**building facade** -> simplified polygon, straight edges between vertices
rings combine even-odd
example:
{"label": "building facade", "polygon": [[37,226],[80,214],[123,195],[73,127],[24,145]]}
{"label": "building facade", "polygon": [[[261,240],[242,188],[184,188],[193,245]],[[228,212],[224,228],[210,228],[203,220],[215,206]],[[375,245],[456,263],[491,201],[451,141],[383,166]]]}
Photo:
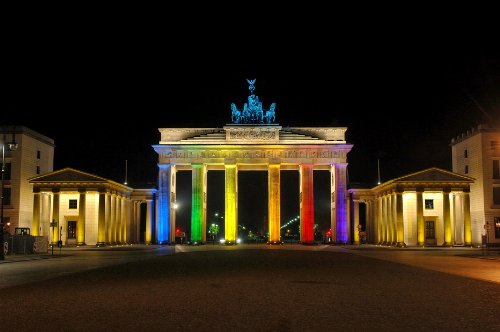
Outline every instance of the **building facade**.
{"label": "building facade", "polygon": [[471,186],[471,213],[473,236],[474,243],[488,243],[489,245],[500,246],[500,129],[483,124],[476,127],[451,140],[452,158],[452,166],[454,172],[472,177],[476,180]]}
{"label": "building facade", "polygon": [[155,230],[155,199],[156,189],[144,189],[134,190],[128,186],[91,174],[69,168],[65,168],[60,170],[34,177],[28,180],[33,187],[32,202],[33,209],[31,218],[32,222],[27,226],[31,228],[31,234],[37,236],[46,236],[49,242],[53,244],[61,240],[63,245],[96,245],[100,246],[121,244],[142,243],[151,244]]}
{"label": "building facade", "polygon": [[16,227],[30,227],[33,213],[32,185],[28,181],[29,178],[52,171],[53,170],[54,150],[54,140],[23,126],[14,126],[12,127],[0,127],[1,132],[0,138],[4,144],[13,141],[17,142],[17,150],[11,151],[5,147],[5,164],[3,200],[4,216],[4,229],[13,235]]}
{"label": "building facade", "polygon": [[[349,189],[351,204],[352,224],[354,244],[360,244],[360,232],[366,233],[368,243],[401,247],[412,246],[466,246],[479,245],[478,239],[480,234],[477,229],[473,229],[471,224],[470,195],[473,178],[436,168],[431,168],[385,182],[371,189]],[[360,224],[360,204],[364,204],[365,212],[365,226]]]}

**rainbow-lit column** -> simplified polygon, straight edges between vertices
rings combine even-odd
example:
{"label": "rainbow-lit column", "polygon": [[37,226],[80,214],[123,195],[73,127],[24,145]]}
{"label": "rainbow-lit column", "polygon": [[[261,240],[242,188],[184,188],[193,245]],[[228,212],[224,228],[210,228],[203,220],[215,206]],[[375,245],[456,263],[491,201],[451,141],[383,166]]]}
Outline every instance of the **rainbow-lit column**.
{"label": "rainbow-lit column", "polygon": [[268,211],[269,215],[268,219],[269,225],[269,243],[274,244],[281,243],[280,236],[280,164],[268,164]]}
{"label": "rainbow-lit column", "polygon": [[443,210],[444,232],[444,246],[452,246],[452,235],[451,224],[450,203],[450,192],[451,192],[450,188],[444,188],[443,191]]}
{"label": "rainbow-lit column", "polygon": [[470,202],[470,196],[469,194],[470,190],[468,187],[467,189],[463,189],[463,194],[462,192],[463,197],[462,201],[463,207],[464,229],[464,245],[467,246],[472,246],[472,238],[471,223]]}
{"label": "rainbow-lit column", "polygon": [[[171,203],[170,205],[171,198],[170,194],[171,186],[171,176],[172,166],[169,164],[159,164],[159,177],[158,184],[159,188],[158,203],[158,221],[157,240],[159,244],[175,242],[175,232],[171,231]],[[174,237],[172,241],[172,232]],[[140,211],[140,206],[138,208]]]}
{"label": "rainbow-lit column", "polygon": [[300,240],[302,244],[310,244],[314,242],[314,202],[313,179],[313,164],[301,164],[300,169]]}
{"label": "rainbow-lit column", "polygon": [[336,231],[337,242],[343,243],[347,243],[349,241],[348,232],[347,203],[346,205],[346,173],[347,163],[339,163],[335,165],[336,167],[336,211],[337,233]]}
{"label": "rainbow-lit column", "polygon": [[424,204],[423,201],[423,196],[424,188],[420,187],[419,186],[416,190],[416,196],[417,224],[417,245],[420,246],[424,246],[425,244],[425,227],[423,211]]}
{"label": "rainbow-lit column", "polygon": [[406,245],[404,241],[404,231],[403,210],[403,190],[401,189],[397,189],[395,197],[396,197],[396,221],[397,241],[396,245],[399,247],[406,247]]}
{"label": "rainbow-lit column", "polygon": [[200,244],[203,240],[202,230],[203,226],[203,193],[204,183],[203,164],[192,164],[192,198],[191,221],[191,242],[194,244]]}
{"label": "rainbow-lit column", "polygon": [[336,238],[337,231],[336,230],[336,214],[335,201],[336,179],[335,165],[331,163],[330,168],[330,192],[331,192],[330,196],[331,202],[330,200],[331,218],[331,224],[332,238]]}
{"label": "rainbow-lit column", "polygon": [[232,163],[227,163],[226,161],[225,165],[225,244],[235,244],[237,239],[237,166],[234,162]]}

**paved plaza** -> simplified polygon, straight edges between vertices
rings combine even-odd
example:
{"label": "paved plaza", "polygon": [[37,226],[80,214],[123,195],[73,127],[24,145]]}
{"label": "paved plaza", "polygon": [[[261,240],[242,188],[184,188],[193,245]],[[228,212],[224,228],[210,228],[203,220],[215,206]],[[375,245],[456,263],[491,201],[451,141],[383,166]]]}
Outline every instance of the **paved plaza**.
{"label": "paved plaza", "polygon": [[41,331],[56,330],[79,331],[166,331],[218,331],[222,330],[241,331],[398,331],[447,330],[472,331],[500,331],[500,320],[496,314],[500,301],[500,263],[498,251],[461,248],[410,248],[400,249],[367,245],[357,246],[246,245],[230,246],[211,245],[179,246],[131,246],[99,248],[65,248],[53,255],[30,256],[8,256],[5,262],[0,263],[0,314],[2,331]]}

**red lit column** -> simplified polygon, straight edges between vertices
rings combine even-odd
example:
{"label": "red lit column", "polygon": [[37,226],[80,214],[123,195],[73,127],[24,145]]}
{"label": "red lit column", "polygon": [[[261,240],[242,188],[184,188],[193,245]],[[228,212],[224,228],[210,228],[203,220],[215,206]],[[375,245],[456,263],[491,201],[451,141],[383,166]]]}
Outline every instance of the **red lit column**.
{"label": "red lit column", "polygon": [[313,243],[314,241],[314,203],[313,180],[313,164],[304,165],[304,164],[300,166],[300,213],[301,218],[300,223],[301,230],[300,234],[302,244]]}

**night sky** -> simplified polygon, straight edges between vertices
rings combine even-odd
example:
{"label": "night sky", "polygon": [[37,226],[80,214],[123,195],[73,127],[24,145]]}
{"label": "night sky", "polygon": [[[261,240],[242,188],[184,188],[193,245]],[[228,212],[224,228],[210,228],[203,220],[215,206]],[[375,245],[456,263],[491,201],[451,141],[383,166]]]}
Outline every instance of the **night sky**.
{"label": "night sky", "polygon": [[[355,146],[348,155],[350,183],[376,184],[377,178],[377,158],[379,158],[382,181],[434,166],[451,170],[451,138],[482,122],[492,123],[500,118],[500,54],[497,41],[487,37],[486,31],[448,28],[440,30],[403,29],[397,32],[384,26],[372,26],[345,34],[347,28],[329,33],[325,30],[319,35],[298,28],[288,31],[279,28],[265,36],[246,34],[216,38],[213,31],[201,32],[192,38],[150,33],[149,29],[90,31],[81,28],[66,34],[54,27],[40,31],[34,29],[20,38],[7,41],[3,96],[1,100],[2,124],[24,125],[55,140],[55,168],[72,167],[120,182],[125,180],[125,160],[128,160],[128,183],[134,187],[155,186],[157,174],[157,157],[151,146],[159,141],[158,127],[221,127],[230,122],[230,104],[234,102],[241,108],[249,93],[246,79],[257,79],[255,92],[265,107],[276,101],[276,122],[283,126],[347,126],[347,142]],[[239,195],[249,202],[250,211],[239,211],[252,216],[247,220],[261,220],[267,213],[267,192],[256,184],[263,175],[250,173],[241,177],[240,189],[257,187]],[[287,172],[282,179],[291,196],[283,199],[294,207],[283,213],[285,220],[297,212],[294,189],[298,177]],[[219,194],[209,202],[209,213],[223,208],[223,201]],[[223,177],[216,174],[208,178],[216,187],[223,185]],[[189,188],[190,175],[178,175],[188,181],[183,187]],[[318,185],[318,197],[322,197],[322,185]],[[324,175],[318,174],[318,182],[324,182]],[[317,219],[329,218],[320,214]]]}

